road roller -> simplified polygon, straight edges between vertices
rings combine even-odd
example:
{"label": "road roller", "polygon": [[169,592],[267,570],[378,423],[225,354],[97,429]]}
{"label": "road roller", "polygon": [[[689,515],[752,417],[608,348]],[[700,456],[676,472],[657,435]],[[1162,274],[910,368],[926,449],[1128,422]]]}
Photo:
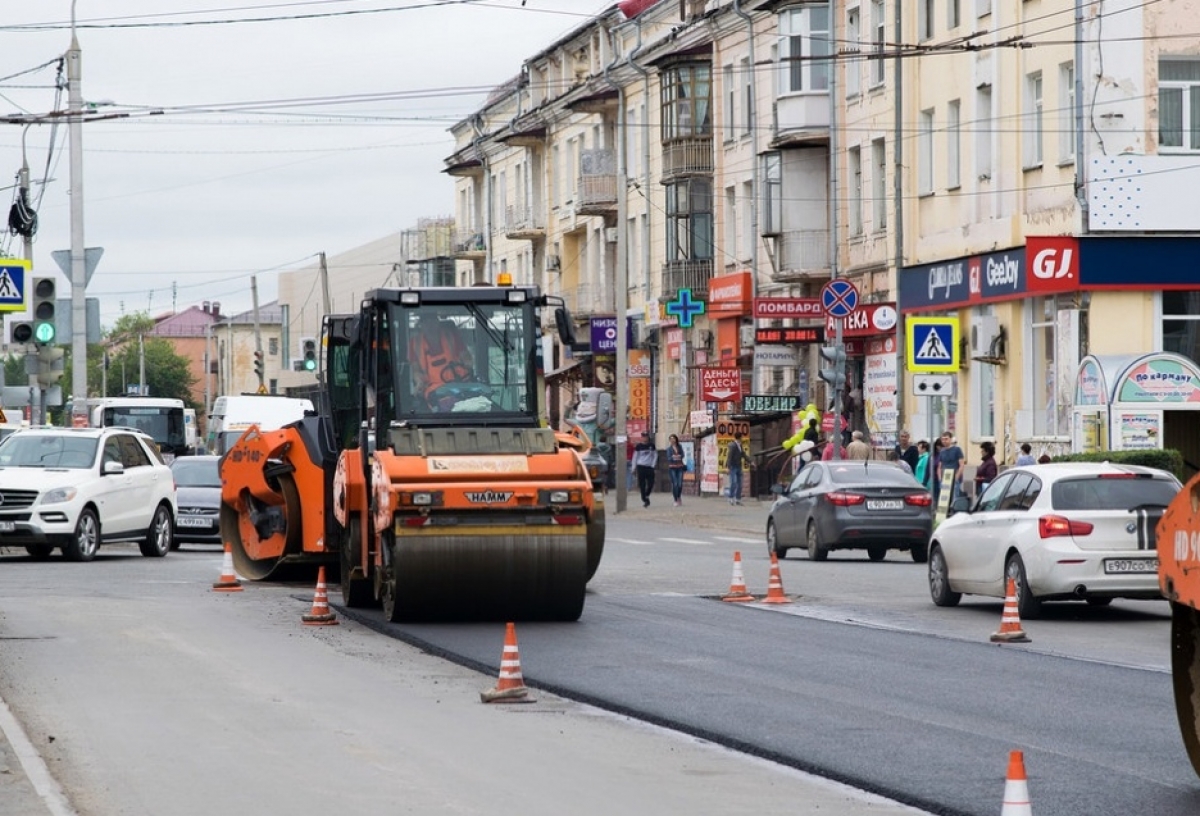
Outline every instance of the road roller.
{"label": "road roller", "polygon": [[238,573],[250,580],[267,580],[289,564],[328,564],[339,577],[343,602],[350,607],[381,606],[388,620],[577,620],[582,613],[587,584],[598,568],[604,546],[604,500],[601,473],[589,439],[577,427],[563,433],[546,426],[541,358],[542,312],[550,306],[561,341],[574,344],[570,314],[535,287],[477,286],[469,287],[375,289],[365,295],[357,314],[324,317],[316,413],[275,431],[250,427],[221,458],[221,531]]}
{"label": "road roller", "polygon": [[1160,588],[1171,606],[1171,660],[1175,705],[1183,743],[1194,770],[1200,777],[1200,473],[1189,481],[1168,506],[1156,528]]}

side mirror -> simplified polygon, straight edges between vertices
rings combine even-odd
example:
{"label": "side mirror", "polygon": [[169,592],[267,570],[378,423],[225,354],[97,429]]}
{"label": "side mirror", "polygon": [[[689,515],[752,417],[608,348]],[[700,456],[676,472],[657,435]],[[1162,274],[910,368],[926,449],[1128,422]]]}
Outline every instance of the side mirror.
{"label": "side mirror", "polygon": [[122,462],[105,461],[102,466],[102,475],[116,475],[124,473],[125,468]]}
{"label": "side mirror", "polygon": [[555,309],[554,316],[556,327],[561,343],[568,348],[574,348],[576,342],[573,324],[569,312],[565,306],[560,306]]}
{"label": "side mirror", "polygon": [[771,493],[778,495],[784,495],[787,493],[787,489],[784,485],[776,483],[771,486]]}

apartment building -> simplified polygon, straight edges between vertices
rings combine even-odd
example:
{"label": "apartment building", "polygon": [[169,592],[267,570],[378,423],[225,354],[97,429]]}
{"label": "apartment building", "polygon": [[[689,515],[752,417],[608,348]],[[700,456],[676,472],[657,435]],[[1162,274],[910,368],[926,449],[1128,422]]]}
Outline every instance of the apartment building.
{"label": "apartment building", "polygon": [[[700,370],[716,366],[737,370],[743,394],[791,396],[827,408],[835,395],[819,377],[818,347],[840,333],[848,356],[850,421],[887,449],[902,426],[920,438],[951,430],[970,455],[986,439],[1010,462],[1022,441],[1048,453],[1095,448],[1174,447],[1200,462],[1200,435],[1187,412],[1200,405],[1196,252],[1200,219],[1183,199],[1200,166],[1200,60],[1186,1],[1077,4],[1072,0],[840,0],[629,0],[594,18],[527,59],[519,75],[500,85],[483,106],[453,128],[457,148],[444,169],[456,178],[457,259],[468,261],[459,283],[493,282],[503,273],[563,298],[575,315],[580,342],[572,349],[547,340],[551,421],[560,421],[583,386],[609,387],[615,378],[615,339],[623,326],[629,345],[629,429],[686,433],[693,410],[785,425],[791,418],[750,415],[736,399],[714,405],[701,399]],[[839,324],[812,306],[832,276],[853,282],[860,305]],[[946,365],[933,365],[912,345],[932,320],[954,325]],[[925,392],[931,369],[949,376],[949,391]]]}

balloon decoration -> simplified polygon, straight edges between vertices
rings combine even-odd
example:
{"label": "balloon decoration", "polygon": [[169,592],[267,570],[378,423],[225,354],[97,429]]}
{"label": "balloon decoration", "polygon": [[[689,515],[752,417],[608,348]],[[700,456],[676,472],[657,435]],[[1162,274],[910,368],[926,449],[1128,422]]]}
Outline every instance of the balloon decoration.
{"label": "balloon decoration", "polygon": [[782,442],[782,447],[786,450],[797,452],[793,450],[804,440],[804,435],[810,425],[810,421],[815,420],[817,427],[821,428],[822,414],[813,403],[809,403],[803,410],[797,412],[796,417],[800,429],[792,436]]}

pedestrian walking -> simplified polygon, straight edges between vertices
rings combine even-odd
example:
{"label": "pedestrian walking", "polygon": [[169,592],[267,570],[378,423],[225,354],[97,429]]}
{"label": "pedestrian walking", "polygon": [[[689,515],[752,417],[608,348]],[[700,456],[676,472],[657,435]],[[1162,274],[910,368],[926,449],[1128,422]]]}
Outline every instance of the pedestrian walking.
{"label": "pedestrian walking", "polygon": [[652,438],[648,432],[642,432],[641,440],[634,449],[633,461],[636,471],[638,487],[644,507],[648,508],[650,504],[650,495],[653,491],[658,454]]}
{"label": "pedestrian walking", "polygon": [[1015,460],[1015,466],[1021,466],[1032,465],[1036,463],[1036,459],[1032,454],[1032,449],[1030,443],[1026,442],[1021,444],[1020,448],[1021,452]]}
{"label": "pedestrian walking", "polygon": [[741,501],[743,478],[743,470],[746,459],[746,454],[741,441],[743,436],[740,432],[736,432],[733,439],[729,444],[726,456],[726,464],[729,476],[729,504],[734,505],[742,505]]}
{"label": "pedestrian walking", "polygon": [[910,433],[906,430],[901,430],[898,437],[898,443],[895,447],[895,452],[898,459],[906,462],[911,470],[915,474],[919,460],[920,452],[917,447],[911,443],[911,438]]}
{"label": "pedestrian walking", "polygon": [[668,470],[674,502],[674,506],[681,506],[681,502],[683,483],[683,476],[686,471],[685,453],[677,434],[670,434],[667,449],[667,460]]}
{"label": "pedestrian walking", "polygon": [[854,430],[851,435],[851,441],[846,447],[846,458],[852,460],[867,460],[871,458],[871,446],[864,441],[864,436],[863,432],[859,430]]}
{"label": "pedestrian walking", "polygon": [[919,440],[916,446],[918,453],[917,465],[914,470],[914,476],[919,483],[926,488],[932,491],[930,462],[931,456],[929,444],[927,440]]}
{"label": "pedestrian walking", "polygon": [[965,455],[962,449],[956,443],[950,431],[944,431],[941,437],[942,448],[937,458],[937,479],[939,486],[947,473],[953,473],[952,490],[948,501],[953,502],[956,497],[962,494],[962,487],[963,469],[965,465]]}
{"label": "pedestrian walking", "polygon": [[989,441],[983,441],[980,445],[982,460],[976,471],[974,478],[976,497],[980,496],[990,483],[996,478],[998,470],[995,458],[995,444]]}

